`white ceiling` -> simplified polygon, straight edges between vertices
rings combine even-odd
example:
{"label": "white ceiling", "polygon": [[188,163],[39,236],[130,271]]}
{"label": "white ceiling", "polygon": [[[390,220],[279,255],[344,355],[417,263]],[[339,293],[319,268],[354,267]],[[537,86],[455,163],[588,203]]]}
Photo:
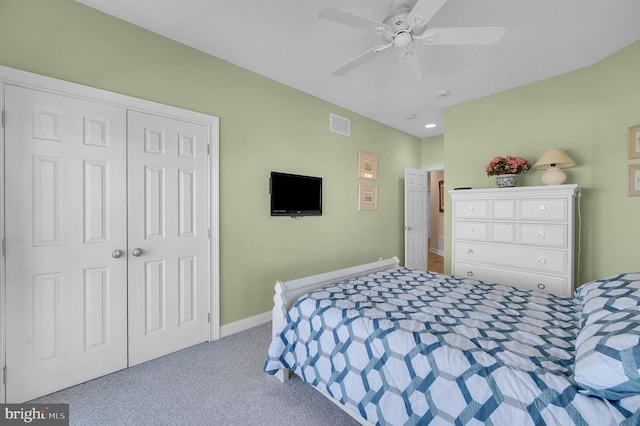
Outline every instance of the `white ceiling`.
{"label": "white ceiling", "polygon": [[[352,111],[421,138],[444,133],[443,109],[449,106],[591,65],[640,38],[640,0],[449,0],[430,21],[429,27],[504,25],[506,29],[504,37],[494,46],[415,46],[424,75],[421,81],[407,69],[393,50],[386,51],[341,77],[331,74],[335,69],[382,42],[380,36],[317,17],[319,12],[330,6],[380,22],[390,13],[391,0],[77,0],[87,5]],[[436,129],[425,129],[426,123],[437,123]],[[437,96],[440,91],[449,91],[448,97]]]}

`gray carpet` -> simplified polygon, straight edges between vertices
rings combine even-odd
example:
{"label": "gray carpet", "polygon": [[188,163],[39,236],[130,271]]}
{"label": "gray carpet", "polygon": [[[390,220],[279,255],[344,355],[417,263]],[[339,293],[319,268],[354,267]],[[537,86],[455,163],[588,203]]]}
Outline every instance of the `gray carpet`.
{"label": "gray carpet", "polygon": [[61,391],[32,401],[36,403],[70,403],[70,425],[244,425],[287,425],[322,426],[357,425],[358,423],[311,387],[295,376],[286,384],[280,383],[275,377],[267,375],[262,369],[270,339],[271,327],[269,323],[215,341],[198,345]]}

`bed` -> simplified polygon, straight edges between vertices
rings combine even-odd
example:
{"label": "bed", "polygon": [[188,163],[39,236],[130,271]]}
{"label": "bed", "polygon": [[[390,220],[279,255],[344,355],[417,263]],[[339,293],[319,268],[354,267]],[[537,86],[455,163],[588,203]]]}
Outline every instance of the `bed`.
{"label": "bed", "polygon": [[320,391],[363,424],[398,425],[434,424],[547,425],[640,425],[640,273],[622,274],[585,284],[577,290],[575,298],[563,298],[538,292],[400,267],[396,257],[301,279],[276,283],[273,314],[273,337],[263,369],[286,382],[290,371]]}

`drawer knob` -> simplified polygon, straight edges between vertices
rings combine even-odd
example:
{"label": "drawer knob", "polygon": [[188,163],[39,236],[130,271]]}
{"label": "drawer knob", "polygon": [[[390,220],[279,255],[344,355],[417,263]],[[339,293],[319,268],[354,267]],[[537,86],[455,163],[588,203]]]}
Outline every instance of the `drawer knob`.
{"label": "drawer knob", "polygon": [[474,276],[472,275],[474,275],[472,271],[468,271],[467,274],[467,276],[472,277]]}
{"label": "drawer knob", "polygon": [[541,231],[538,231],[537,236],[540,238],[544,238],[546,234],[545,233],[543,230],[539,230]]}
{"label": "drawer knob", "polygon": [[469,227],[471,228],[468,228],[468,233],[473,234],[474,232],[473,228]]}
{"label": "drawer knob", "polygon": [[538,258],[538,262],[542,264],[546,263],[546,259],[545,258],[541,256],[541,257]]}
{"label": "drawer knob", "polygon": [[539,211],[541,212],[545,212],[547,210],[546,206],[542,205],[539,206]]}
{"label": "drawer knob", "polygon": [[468,249],[467,253],[468,255],[472,255],[474,254],[473,249]]}
{"label": "drawer knob", "polygon": [[468,207],[468,211],[471,212],[473,212],[474,209],[472,205],[469,205]]}
{"label": "drawer knob", "polygon": [[544,283],[538,283],[537,286],[540,289],[545,289],[546,287]]}

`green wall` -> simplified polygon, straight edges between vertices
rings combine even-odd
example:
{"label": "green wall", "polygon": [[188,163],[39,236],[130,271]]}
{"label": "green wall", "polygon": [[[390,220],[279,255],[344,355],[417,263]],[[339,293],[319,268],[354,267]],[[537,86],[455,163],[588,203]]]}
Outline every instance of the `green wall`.
{"label": "green wall", "polygon": [[445,163],[444,150],[444,134],[432,137],[422,139],[421,154],[422,166],[427,166],[440,165]]}
{"label": "green wall", "polygon": [[[579,283],[621,272],[640,271],[640,259],[637,244],[640,239],[640,198],[627,196],[627,165],[640,163],[640,160],[627,160],[627,128],[640,123],[640,82],[637,71],[640,66],[640,42],[637,42],[589,67],[553,78],[448,108],[445,112],[446,131],[444,145],[446,172],[445,186],[448,190],[458,186],[489,187],[495,186],[494,179],[486,176],[484,167],[494,155],[521,155],[535,162],[548,147],[563,148],[576,162],[578,166],[566,170],[568,177],[567,183],[577,183],[582,189],[581,200],[580,255],[578,261],[578,279]],[[523,177],[522,185],[539,185],[542,171],[533,171]],[[450,244],[446,250],[446,268],[450,271]],[[451,235],[451,219],[447,215],[446,234]],[[447,208],[451,201],[447,197]]]}
{"label": "green wall", "polygon": [[[272,308],[273,284],[278,279],[289,279],[396,255],[403,256],[403,170],[405,166],[420,167],[421,143],[419,139],[339,108],[316,98],[114,18],[70,0],[0,0],[0,65],[11,67],[213,115],[220,117],[220,249],[221,325],[268,311]],[[271,170],[320,176],[324,177],[324,215],[297,220],[269,216],[268,176]],[[378,211],[358,212],[357,156],[360,150],[378,154]],[[351,119],[351,138],[329,132],[329,113],[335,113]]]}

